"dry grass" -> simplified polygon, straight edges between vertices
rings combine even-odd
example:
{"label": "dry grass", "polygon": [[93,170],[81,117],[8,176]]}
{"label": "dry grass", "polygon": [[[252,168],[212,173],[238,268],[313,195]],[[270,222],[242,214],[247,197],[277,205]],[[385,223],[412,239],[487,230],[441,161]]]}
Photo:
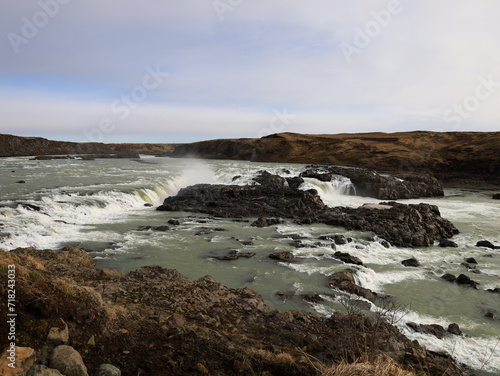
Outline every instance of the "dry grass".
{"label": "dry grass", "polygon": [[351,363],[343,361],[339,364],[331,365],[326,365],[317,359],[309,355],[304,353],[309,362],[319,375],[324,376],[416,376],[416,374],[410,371],[405,370],[393,359],[387,356],[380,356],[374,360],[368,360],[367,358],[359,359]]}

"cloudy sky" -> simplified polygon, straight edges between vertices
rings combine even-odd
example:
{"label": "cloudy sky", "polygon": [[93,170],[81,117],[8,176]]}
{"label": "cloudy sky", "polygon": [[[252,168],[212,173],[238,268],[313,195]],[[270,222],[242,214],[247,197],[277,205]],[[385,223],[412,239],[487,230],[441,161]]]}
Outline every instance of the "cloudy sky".
{"label": "cloudy sky", "polygon": [[471,1],[467,0],[172,0],[3,0],[0,18],[0,133],[76,141],[128,142],[177,142],[230,137],[257,137],[278,132],[329,133],[425,130],[448,131],[498,131],[500,122],[500,34],[498,30],[500,3],[495,0]]}

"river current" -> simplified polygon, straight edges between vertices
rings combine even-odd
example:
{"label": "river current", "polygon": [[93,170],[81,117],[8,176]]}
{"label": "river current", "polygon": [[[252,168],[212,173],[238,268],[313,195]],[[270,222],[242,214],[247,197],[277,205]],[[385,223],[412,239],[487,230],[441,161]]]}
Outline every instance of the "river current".
{"label": "river current", "polygon": [[[26,157],[0,158],[0,249],[9,250],[19,247],[34,247],[44,249],[59,249],[65,246],[76,246],[91,250],[99,267],[112,267],[127,271],[146,265],[158,265],[175,269],[193,280],[209,274],[230,287],[248,286],[261,294],[272,309],[298,309],[329,315],[334,311],[359,310],[383,311],[404,334],[431,350],[448,352],[459,362],[468,365],[479,375],[500,375],[500,295],[485,290],[500,287],[500,251],[475,246],[476,242],[484,239],[500,246],[500,201],[490,199],[493,192],[450,189],[445,191],[445,197],[400,201],[404,203],[431,203],[438,206],[443,217],[451,220],[461,232],[452,239],[459,248],[430,247],[414,249],[382,246],[370,233],[354,232],[325,225],[297,225],[290,223],[263,228],[250,227],[251,220],[244,222],[179,212],[159,212],[154,209],[167,197],[175,194],[182,188],[196,183],[247,184],[262,169],[285,177],[298,175],[305,165],[162,158],[142,156],[141,160],[109,159],[86,161],[75,159],[36,161]],[[348,267],[357,270],[357,283],[376,292],[396,297],[394,307],[377,307],[366,301],[362,305],[351,300],[361,300],[328,288],[326,277]],[[365,203],[379,203],[376,199],[348,195],[352,187],[348,178],[337,178],[329,183],[307,178],[301,189],[316,188],[326,205],[357,207]],[[319,235],[342,234],[353,239],[349,244],[337,245],[337,250],[360,258],[365,266],[346,265],[332,258],[334,251],[329,245],[318,243]],[[447,335],[442,339],[415,332],[407,326],[408,321],[423,324],[439,324],[446,328],[451,323],[458,323],[464,336]],[[450,283],[439,278],[445,273],[464,274],[480,283],[479,290]],[[233,249],[257,253],[254,258],[224,261],[215,259]],[[298,263],[280,263],[266,257],[276,250],[293,251]],[[307,303],[301,299],[301,294],[318,294],[325,300],[320,303]],[[477,260],[479,273],[469,270],[461,264],[470,256]],[[416,257],[422,265],[416,268],[402,266],[401,260]],[[166,231],[140,230],[140,226],[165,226],[171,227]],[[289,244],[298,236],[305,246],[297,249]],[[179,221],[178,225],[166,224],[171,219]],[[484,317],[487,312],[493,313],[494,319]]]}

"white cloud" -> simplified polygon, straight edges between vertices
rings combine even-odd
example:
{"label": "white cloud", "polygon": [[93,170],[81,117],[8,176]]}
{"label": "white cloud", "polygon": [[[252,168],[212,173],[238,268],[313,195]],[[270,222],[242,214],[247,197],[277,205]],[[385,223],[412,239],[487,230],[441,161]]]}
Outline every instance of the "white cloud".
{"label": "white cloud", "polygon": [[[158,89],[150,93],[146,101],[116,128],[116,132],[187,132],[252,135],[262,129],[274,108],[286,107],[299,115],[289,126],[290,131],[316,133],[426,129],[457,130],[456,126],[443,120],[443,113],[456,103],[460,103],[475,90],[479,77],[491,74],[500,82],[500,36],[497,32],[497,21],[500,17],[500,5],[492,0],[479,2],[443,0],[439,2],[400,0],[401,13],[391,15],[391,21],[348,64],[339,46],[341,42],[352,43],[357,29],[362,29],[374,19],[373,12],[385,11],[391,1],[360,0],[356,2],[319,0],[312,2],[303,0],[243,1],[220,20],[211,1],[166,2],[157,0],[133,1],[106,0],[98,4],[72,0],[16,55],[12,52],[6,38],[0,44],[0,68],[2,129],[81,132],[109,113],[110,103],[132,89],[143,78],[146,67],[159,65],[171,75]],[[497,130],[500,118],[495,106],[500,96],[499,88],[459,125],[461,130]],[[0,17],[0,36],[21,29],[21,17],[30,17],[38,10],[37,0],[19,3],[6,3]]]}

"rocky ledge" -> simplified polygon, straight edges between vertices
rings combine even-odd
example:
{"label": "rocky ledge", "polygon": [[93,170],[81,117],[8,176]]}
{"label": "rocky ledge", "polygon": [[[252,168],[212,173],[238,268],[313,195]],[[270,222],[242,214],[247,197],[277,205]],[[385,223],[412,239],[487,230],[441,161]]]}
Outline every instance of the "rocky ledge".
{"label": "rocky ledge", "polygon": [[[14,373],[0,360],[0,373],[7,375],[69,375],[73,376],[102,375],[241,375],[319,375],[332,374],[339,364],[349,368],[349,363],[362,360],[365,367],[374,374],[380,374],[375,368],[379,362],[402,375],[464,375],[448,355],[427,351],[416,342],[406,338],[394,327],[383,321],[356,314],[345,315],[338,313],[325,317],[299,311],[269,311],[261,296],[247,288],[231,289],[207,276],[194,281],[186,278],[176,271],[156,266],[143,267],[127,274],[113,269],[97,269],[86,251],[76,248],[65,248],[59,253],[49,250],[21,249],[0,253],[0,293],[6,297],[9,265],[15,265],[16,317],[16,342],[19,368]],[[7,326],[1,325],[0,336],[7,339]],[[6,312],[7,299],[0,301],[2,312]],[[9,347],[2,341],[0,353]]]}
{"label": "rocky ledge", "polygon": [[[224,218],[273,217],[290,219],[300,224],[322,223],[344,227],[350,230],[370,231],[396,246],[415,247],[429,246],[442,239],[448,239],[459,232],[452,223],[442,217],[437,206],[427,204],[409,205],[393,202],[383,202],[378,205],[364,205],[358,208],[335,207],[331,208],[326,206],[314,190],[306,191],[298,189],[295,178],[289,178],[286,185],[284,178],[264,172],[254,180],[260,184],[243,186],[200,184],[181,189],[178,194],[167,198],[157,210],[164,211],[183,211],[204,213]],[[257,223],[276,223],[276,221],[267,221],[262,219]]]}
{"label": "rocky ledge", "polygon": [[301,173],[301,177],[315,178],[322,181],[331,181],[334,175],[344,176],[350,179],[354,187],[352,194],[386,200],[409,199],[414,198],[444,196],[444,192],[440,183],[436,178],[429,174],[423,173],[382,175],[373,170],[362,168],[349,168],[337,166],[308,166],[307,170]]}

